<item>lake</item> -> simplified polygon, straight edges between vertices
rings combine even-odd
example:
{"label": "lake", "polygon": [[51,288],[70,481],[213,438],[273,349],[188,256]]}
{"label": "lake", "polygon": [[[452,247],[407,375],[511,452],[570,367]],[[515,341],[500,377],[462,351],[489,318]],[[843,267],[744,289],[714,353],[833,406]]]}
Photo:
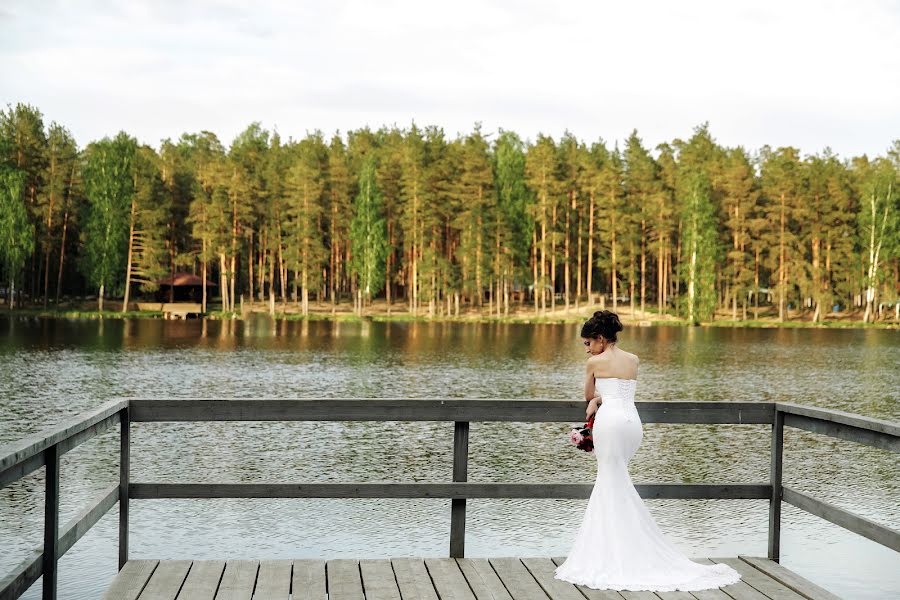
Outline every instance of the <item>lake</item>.
{"label": "lake", "polygon": [[[360,398],[581,398],[584,355],[576,325],[485,324],[408,322],[275,321],[259,315],[246,321],[80,320],[0,317],[0,444],[8,443],[115,397]],[[900,421],[900,330],[769,329],[654,327],[625,329],[618,345],[642,357],[636,400],[789,401]],[[138,423],[132,427],[132,481],[209,482],[451,482],[453,422],[390,422],[228,423]],[[377,558],[448,555],[450,500],[412,499],[132,500],[131,558]],[[785,429],[784,484],[896,529],[900,527],[900,457],[888,452],[789,428]],[[768,482],[770,427],[757,425],[646,424],[643,443],[629,466],[634,482],[761,483]],[[781,563],[844,598],[877,599],[900,596],[900,554],[784,503]],[[596,460],[568,444],[570,423],[475,423],[471,424],[468,481],[565,482],[594,483]],[[472,557],[566,555],[588,500],[468,500],[465,554]],[[646,500],[649,509],[665,533],[689,556],[767,555],[768,502],[764,500]],[[118,520],[114,509],[59,561],[61,599],[97,599],[116,572]],[[42,543],[43,470],[0,491],[0,579]],[[118,427],[61,458],[62,525],[103,488],[118,481]],[[37,583],[23,598],[41,598]]]}

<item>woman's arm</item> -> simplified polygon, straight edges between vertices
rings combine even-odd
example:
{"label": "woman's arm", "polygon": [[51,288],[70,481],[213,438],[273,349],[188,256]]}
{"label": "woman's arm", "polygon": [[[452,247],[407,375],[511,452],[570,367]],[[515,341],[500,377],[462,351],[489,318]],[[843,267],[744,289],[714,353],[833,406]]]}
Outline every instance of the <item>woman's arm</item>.
{"label": "woman's arm", "polygon": [[595,396],[594,366],[594,364],[591,360],[587,360],[586,371],[584,386],[584,391],[585,401],[591,401]]}

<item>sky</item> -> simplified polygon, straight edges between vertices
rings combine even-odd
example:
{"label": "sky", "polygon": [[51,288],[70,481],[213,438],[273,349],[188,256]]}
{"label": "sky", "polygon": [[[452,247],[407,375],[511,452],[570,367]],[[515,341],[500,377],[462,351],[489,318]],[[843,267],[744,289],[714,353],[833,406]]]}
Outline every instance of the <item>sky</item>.
{"label": "sky", "polygon": [[557,138],[567,130],[583,141],[622,142],[635,128],[647,147],[689,135],[705,121],[719,144],[757,150],[764,145],[797,147],[804,155],[830,148],[841,156],[882,155],[900,134],[900,0],[759,0],[505,1],[489,0],[331,1],[229,0],[0,0],[0,107],[25,102],[42,110],[46,125],[55,120],[69,128],[81,146],[122,129],[154,147],[185,132],[212,131],[227,145],[254,120],[286,139],[320,129],[326,136],[363,127],[437,125],[450,137],[468,133],[479,123],[485,133],[511,129],[527,140],[542,132]]}

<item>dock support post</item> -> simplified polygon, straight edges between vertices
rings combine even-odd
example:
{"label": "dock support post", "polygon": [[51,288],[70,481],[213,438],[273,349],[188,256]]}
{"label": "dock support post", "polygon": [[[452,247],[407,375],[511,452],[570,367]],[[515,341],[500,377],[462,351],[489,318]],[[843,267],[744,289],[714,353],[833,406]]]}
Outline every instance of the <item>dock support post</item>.
{"label": "dock support post", "polygon": [[54,444],[45,450],[46,465],[45,470],[45,505],[44,536],[42,559],[42,600],[57,600],[57,572],[59,501],[60,490],[59,475],[60,461],[58,445]]}
{"label": "dock support post", "polygon": [[768,558],[776,562],[780,561],[780,538],[782,494],[783,441],[784,419],[784,413],[776,408],[772,425],[771,446],[770,483],[772,487],[769,510],[768,549]]}
{"label": "dock support post", "polygon": [[128,559],[129,484],[130,466],[130,408],[126,407],[121,411],[120,460],[119,505],[119,545],[118,560],[119,570],[123,568]]}
{"label": "dock support post", "polygon": [[[450,549],[448,554],[452,558],[460,558],[464,557],[466,503],[466,498],[452,498],[451,505]],[[462,422],[456,421],[454,429],[453,478],[454,482],[467,482],[467,467],[469,422]]]}

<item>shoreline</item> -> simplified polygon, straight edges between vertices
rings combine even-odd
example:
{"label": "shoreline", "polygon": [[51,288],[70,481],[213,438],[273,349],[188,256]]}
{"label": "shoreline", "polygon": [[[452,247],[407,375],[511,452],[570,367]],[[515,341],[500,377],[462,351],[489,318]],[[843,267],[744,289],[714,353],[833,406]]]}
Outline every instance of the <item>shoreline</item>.
{"label": "shoreline", "polygon": [[[291,321],[390,322],[439,322],[517,324],[573,324],[583,322],[595,307],[589,310],[579,309],[578,314],[547,315],[543,316],[519,314],[499,317],[480,314],[466,314],[458,316],[442,316],[412,315],[404,311],[389,313],[384,310],[372,310],[360,315],[348,311],[334,312],[316,311],[304,316],[297,312],[276,311],[273,318],[268,311],[254,310],[231,313],[212,311],[207,313],[206,318],[213,321],[238,320],[260,317]],[[621,311],[619,315],[626,326],[635,327],[710,327],[733,328],[788,329],[900,329],[900,322],[885,321],[870,323],[854,320],[828,320],[816,322],[801,320],[752,319],[748,321],[724,319],[719,319],[694,325],[685,320],[667,315],[662,318],[657,314],[651,313],[645,314],[645,318],[633,318]],[[0,318],[83,319],[87,320],[108,319],[152,319],[164,320],[163,311],[108,311],[68,309],[18,308],[12,310],[0,308]]]}

